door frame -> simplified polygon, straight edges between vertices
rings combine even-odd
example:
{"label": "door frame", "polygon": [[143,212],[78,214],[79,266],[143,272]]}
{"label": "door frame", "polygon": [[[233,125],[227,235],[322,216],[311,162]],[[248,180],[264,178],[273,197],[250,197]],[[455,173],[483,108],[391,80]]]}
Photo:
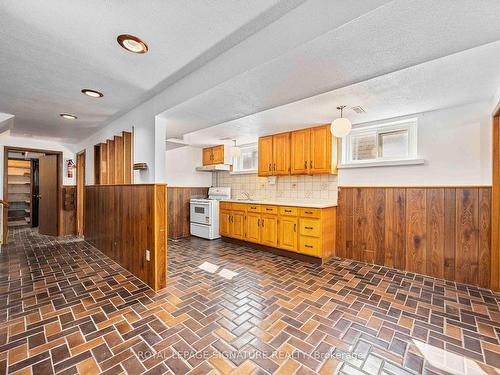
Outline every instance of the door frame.
{"label": "door frame", "polygon": [[490,288],[494,290],[500,290],[500,103],[498,103],[492,115],[492,186],[491,209],[491,231],[490,276]]}
{"label": "door frame", "polygon": [[[57,202],[57,220],[58,234],[60,237],[63,233],[62,207],[63,198],[62,194],[63,180],[63,152],[59,151],[12,146],[4,146],[4,156],[3,187],[3,193],[4,201],[8,201],[8,155],[10,151],[19,151],[43,153],[50,155],[56,155],[57,157],[58,175],[57,192],[58,197]],[[4,209],[3,216],[3,236],[5,245],[8,241],[8,211]]]}
{"label": "door frame", "polygon": [[[85,202],[85,191],[86,169],[86,148],[76,154],[76,174],[76,189],[77,193],[76,196],[77,200],[76,209],[76,220],[77,226],[76,230],[78,236],[84,236],[84,230]],[[81,188],[81,194],[79,194],[79,179],[82,174],[83,170],[83,185]],[[83,162],[81,167],[79,164],[80,157],[82,157]]]}

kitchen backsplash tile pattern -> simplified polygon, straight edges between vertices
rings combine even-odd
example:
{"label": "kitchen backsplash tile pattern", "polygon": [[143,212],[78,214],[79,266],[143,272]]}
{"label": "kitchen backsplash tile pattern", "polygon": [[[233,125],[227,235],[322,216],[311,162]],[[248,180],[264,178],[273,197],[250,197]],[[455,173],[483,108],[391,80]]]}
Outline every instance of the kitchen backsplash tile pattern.
{"label": "kitchen backsplash tile pattern", "polygon": [[322,199],[331,200],[337,198],[338,190],[337,175],[307,176],[277,176],[275,184],[270,184],[267,177],[260,177],[256,174],[231,174],[227,171],[213,172],[212,183],[213,186],[226,187],[231,187],[232,199],[242,198],[243,193],[249,194],[251,199],[266,199],[293,198],[303,200],[309,199],[314,200]]}

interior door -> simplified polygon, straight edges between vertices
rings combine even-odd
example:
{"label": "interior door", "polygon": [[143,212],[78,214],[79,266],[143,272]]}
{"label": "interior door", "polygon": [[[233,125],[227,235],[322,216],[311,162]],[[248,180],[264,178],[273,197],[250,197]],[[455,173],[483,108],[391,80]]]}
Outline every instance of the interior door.
{"label": "interior door", "polygon": [[309,174],[310,150],[310,129],[303,129],[291,133],[291,174]]}
{"label": "interior door", "polygon": [[332,155],[332,137],[329,124],[324,126],[316,127],[311,129],[311,150],[310,173],[314,174],[331,173]]}
{"label": "interior door", "polygon": [[273,174],[272,170],[273,166],[273,136],[263,137],[259,138],[258,149],[258,176],[269,176]]}
{"label": "interior door", "polygon": [[56,236],[58,235],[58,168],[57,155],[47,155],[39,158],[39,233],[42,234]]}
{"label": "interior door", "polygon": [[281,133],[273,136],[273,170],[275,175],[290,175],[290,133]]}

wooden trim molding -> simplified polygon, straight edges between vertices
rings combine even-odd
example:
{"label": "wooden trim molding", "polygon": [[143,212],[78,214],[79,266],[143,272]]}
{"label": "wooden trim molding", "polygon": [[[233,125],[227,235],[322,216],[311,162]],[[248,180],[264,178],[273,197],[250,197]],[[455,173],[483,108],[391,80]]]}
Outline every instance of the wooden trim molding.
{"label": "wooden trim molding", "polygon": [[491,215],[491,267],[490,272],[491,276],[490,285],[491,289],[500,290],[500,111],[493,116],[492,123],[492,138],[493,143],[492,148],[492,192]]}

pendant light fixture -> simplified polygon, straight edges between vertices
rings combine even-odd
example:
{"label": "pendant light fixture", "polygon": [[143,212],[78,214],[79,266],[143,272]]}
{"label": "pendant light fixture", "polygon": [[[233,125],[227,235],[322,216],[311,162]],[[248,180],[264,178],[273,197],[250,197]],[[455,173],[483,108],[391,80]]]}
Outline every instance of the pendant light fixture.
{"label": "pendant light fixture", "polygon": [[239,157],[241,154],[241,149],[236,144],[236,140],[233,140],[234,144],[231,149],[231,154],[232,158]]}
{"label": "pendant light fixture", "polygon": [[343,109],[347,106],[343,105],[342,105],[337,107],[338,110],[340,110],[340,118],[335,119],[331,124],[331,133],[336,137],[340,138],[345,136],[348,135],[351,130],[352,126],[352,125],[349,119],[345,118],[343,118]]}

